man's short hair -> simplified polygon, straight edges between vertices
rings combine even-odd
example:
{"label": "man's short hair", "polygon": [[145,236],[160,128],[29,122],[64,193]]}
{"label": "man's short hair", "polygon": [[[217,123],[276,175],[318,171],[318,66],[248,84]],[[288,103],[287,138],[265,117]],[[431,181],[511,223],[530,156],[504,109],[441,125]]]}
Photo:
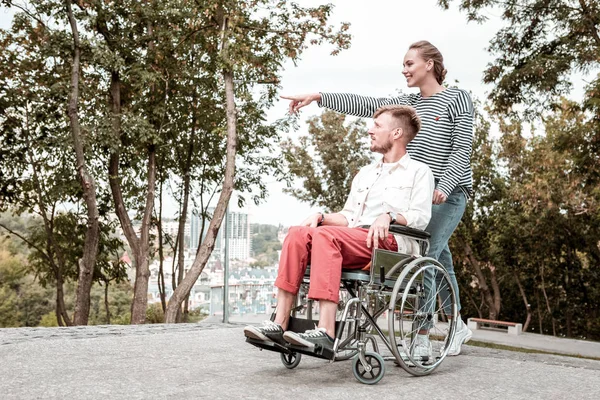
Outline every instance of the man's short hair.
{"label": "man's short hair", "polygon": [[414,108],[406,105],[385,105],[377,109],[372,118],[377,118],[380,114],[388,113],[399,123],[399,127],[403,128],[407,135],[408,142],[412,141],[421,128],[421,120]]}

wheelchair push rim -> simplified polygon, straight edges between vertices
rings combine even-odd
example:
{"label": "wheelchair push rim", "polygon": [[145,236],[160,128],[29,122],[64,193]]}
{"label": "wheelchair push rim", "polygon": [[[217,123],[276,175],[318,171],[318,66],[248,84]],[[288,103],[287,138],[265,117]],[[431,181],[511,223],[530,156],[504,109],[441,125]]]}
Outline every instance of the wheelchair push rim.
{"label": "wheelchair push rim", "polygon": [[[388,312],[388,333],[392,352],[398,364],[410,374],[420,376],[429,374],[435,370],[447,356],[449,348],[445,343],[451,343],[456,329],[456,319],[447,317],[457,315],[457,309],[456,294],[450,280],[450,276],[442,265],[432,258],[420,258],[411,262],[402,270],[391,294]],[[428,332],[429,341],[431,345],[432,356],[424,355],[420,356],[416,348],[418,341],[417,335],[419,331]],[[446,303],[441,304],[444,298]]]}

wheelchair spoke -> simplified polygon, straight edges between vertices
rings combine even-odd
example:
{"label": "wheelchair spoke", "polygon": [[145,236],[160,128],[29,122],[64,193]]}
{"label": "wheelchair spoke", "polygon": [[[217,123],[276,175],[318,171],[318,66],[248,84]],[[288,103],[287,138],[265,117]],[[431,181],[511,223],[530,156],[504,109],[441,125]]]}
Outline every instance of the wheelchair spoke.
{"label": "wheelchair spoke", "polygon": [[[406,267],[401,273],[392,293],[389,319],[390,341],[393,341],[394,355],[399,363],[409,372],[416,375],[425,375],[434,370],[446,356],[445,344],[453,333],[453,329],[446,321],[456,310],[456,299],[447,273],[441,265],[434,260],[421,261],[417,259]],[[395,337],[399,336],[399,346]]]}

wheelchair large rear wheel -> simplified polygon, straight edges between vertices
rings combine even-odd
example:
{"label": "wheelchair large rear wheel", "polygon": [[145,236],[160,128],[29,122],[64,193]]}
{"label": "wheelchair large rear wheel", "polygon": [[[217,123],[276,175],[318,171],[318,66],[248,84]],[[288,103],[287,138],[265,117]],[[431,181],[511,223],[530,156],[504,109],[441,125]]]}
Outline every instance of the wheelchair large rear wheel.
{"label": "wheelchair large rear wheel", "polygon": [[423,257],[413,261],[403,268],[391,294],[388,315],[389,338],[394,355],[399,365],[411,374],[419,376],[429,374],[437,368],[448,354],[448,348],[447,343],[451,343],[456,329],[456,319],[451,317],[458,314],[456,296],[448,274],[443,266],[434,259]]}

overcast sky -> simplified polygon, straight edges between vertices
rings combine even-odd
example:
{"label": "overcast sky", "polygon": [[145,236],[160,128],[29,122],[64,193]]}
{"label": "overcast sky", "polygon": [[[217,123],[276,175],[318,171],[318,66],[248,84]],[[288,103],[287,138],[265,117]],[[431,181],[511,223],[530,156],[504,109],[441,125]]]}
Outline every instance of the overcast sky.
{"label": "overcast sky", "polygon": [[[351,48],[334,57],[329,55],[331,48],[325,46],[308,50],[295,68],[290,62],[283,74],[282,85],[282,94],[296,94],[310,92],[351,92],[364,95],[385,96],[393,94],[400,90],[408,93],[416,90],[407,88],[405,79],[401,73],[403,57],[409,45],[419,40],[428,40],[440,49],[444,57],[448,82],[458,81],[460,87],[472,92],[476,96],[483,99],[490,88],[482,84],[483,69],[492,60],[486,49],[495,32],[503,26],[498,13],[488,12],[489,21],[483,25],[467,22],[464,14],[459,13],[456,6],[445,12],[438,7],[435,0],[373,0],[369,1],[343,0],[334,1],[333,21],[351,22],[350,32],[353,36]],[[271,189],[268,200],[259,207],[251,207],[254,222],[290,225],[299,224],[309,213],[319,210],[282,193],[283,186],[266,178]],[[274,120],[285,115],[288,102],[280,101],[268,114]],[[301,111],[301,121],[320,114],[322,110],[317,105],[310,105]],[[303,5],[320,3],[308,0],[298,2]],[[304,126],[297,134],[304,134]]]}
{"label": "overcast sky", "polygon": [[[486,50],[489,42],[503,25],[498,12],[488,11],[489,21],[484,24],[467,23],[465,15],[458,12],[456,4],[448,11],[444,11],[436,5],[436,0],[372,0],[368,1],[346,0],[330,0],[335,6],[332,21],[336,24],[343,21],[351,23],[350,31],[353,36],[351,48],[342,52],[337,56],[330,56],[331,47],[312,48],[305,52],[300,62],[295,67],[292,63],[286,64],[282,82],[282,94],[295,94],[320,91],[327,92],[350,92],[367,95],[386,96],[399,91],[410,92],[401,73],[404,54],[411,43],[425,39],[437,46],[444,56],[448,82],[458,81],[460,87],[472,92],[477,98],[484,99],[490,88],[482,84],[483,71],[492,58]],[[283,185],[273,181],[272,177],[265,177],[269,190],[269,198],[260,206],[249,206],[247,210],[252,214],[252,222],[291,225],[298,224],[311,212],[316,210],[282,193]],[[287,101],[281,101],[267,113],[271,121],[284,117],[287,110]],[[318,115],[323,111],[314,104],[302,110],[300,119],[304,121],[313,115]],[[11,15],[6,9],[0,7],[0,29],[9,27]],[[302,5],[314,5],[326,2],[325,0],[296,0]],[[302,126],[296,134],[303,134],[306,127]]]}

